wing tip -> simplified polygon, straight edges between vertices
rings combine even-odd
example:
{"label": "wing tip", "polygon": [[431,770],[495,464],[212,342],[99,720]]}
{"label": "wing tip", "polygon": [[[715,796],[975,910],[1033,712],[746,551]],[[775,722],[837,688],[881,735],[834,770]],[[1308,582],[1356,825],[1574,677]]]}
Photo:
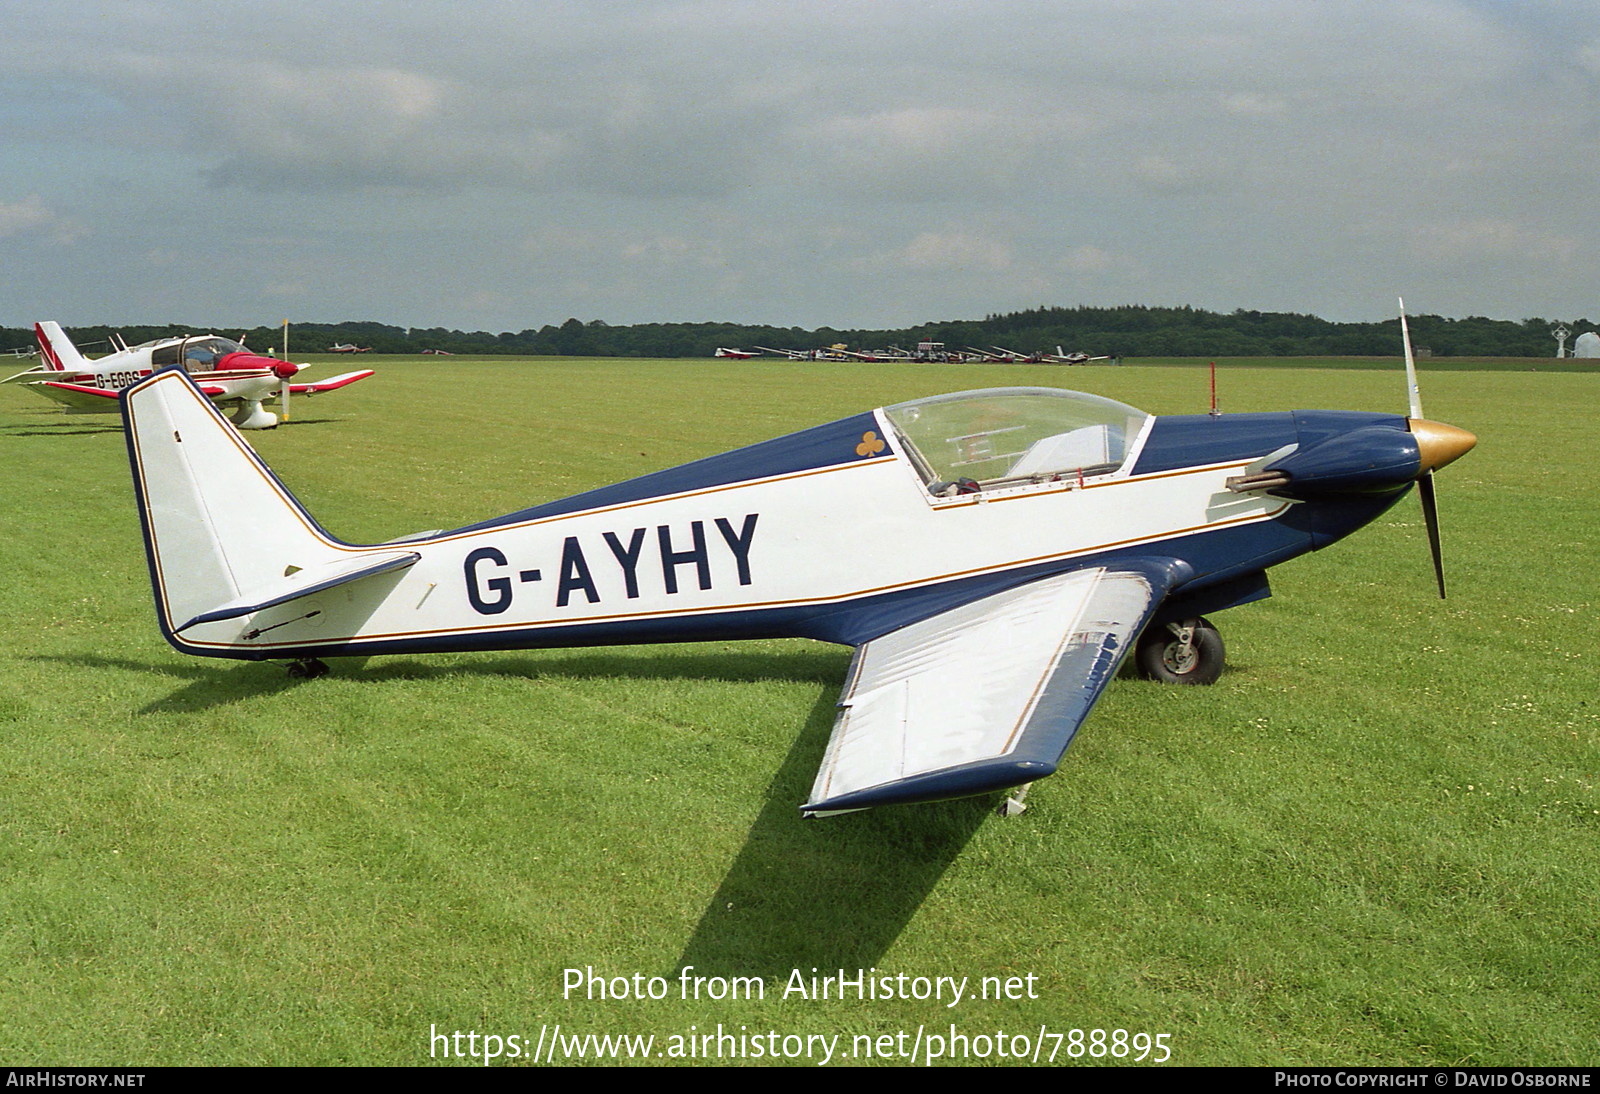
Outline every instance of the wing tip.
{"label": "wing tip", "polygon": [[1009,757],[1002,760],[990,760],[885,783],[803,805],[799,808],[803,817],[819,817],[857,811],[883,805],[927,803],[974,796],[1008,789],[1049,776],[1057,770],[1058,763],[1041,760],[1021,760]]}

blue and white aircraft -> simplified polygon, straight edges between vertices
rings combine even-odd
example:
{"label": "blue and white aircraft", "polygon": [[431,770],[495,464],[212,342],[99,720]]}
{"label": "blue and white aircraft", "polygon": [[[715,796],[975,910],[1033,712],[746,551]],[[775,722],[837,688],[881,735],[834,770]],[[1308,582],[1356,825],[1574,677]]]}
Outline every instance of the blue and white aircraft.
{"label": "blue and white aircraft", "polygon": [[1266,568],[1330,544],[1368,523],[1420,482],[1438,564],[1431,473],[1474,447],[1472,433],[1423,419],[1414,394],[1411,415],[1326,411],[1156,417],[1103,397],[1049,388],[992,389],[917,399],[450,531],[379,544],[345,544],[322,529],[188,377],[173,369],[132,384],[121,397],[160,630],[178,651],[201,656],[290,661],[292,675],[321,675],[321,657],[802,636],[856,647],[827,752],[803,812],[816,815],[1019,787],[1054,771],[1089,711],[1130,650],[1144,673],[1173,682],[1213,682],[1222,669],[1223,644],[1203,615],[1269,596]]}

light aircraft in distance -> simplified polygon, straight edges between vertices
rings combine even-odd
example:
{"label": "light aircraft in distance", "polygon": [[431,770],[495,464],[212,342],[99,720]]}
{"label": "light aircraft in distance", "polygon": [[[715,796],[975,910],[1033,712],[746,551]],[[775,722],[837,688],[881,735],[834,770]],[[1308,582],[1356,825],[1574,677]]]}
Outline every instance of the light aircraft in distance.
{"label": "light aircraft in distance", "polygon": [[724,358],[742,360],[751,359],[760,356],[759,352],[745,351],[735,348],[718,347],[713,354],[714,358]]}
{"label": "light aircraft in distance", "polygon": [[829,347],[810,350],[798,350],[757,346],[757,350],[778,356],[783,356],[793,361],[818,361],[843,362],[851,359],[842,343]]}
{"label": "light aircraft in distance", "polygon": [[1054,354],[1041,353],[1042,360],[1047,363],[1072,365],[1085,364],[1095,361],[1110,360],[1109,355],[1092,356],[1082,351],[1063,352],[1062,347],[1058,345]]}
{"label": "light aircraft in distance", "polygon": [[189,373],[201,392],[219,404],[236,407],[233,422],[241,428],[272,428],[280,422],[280,414],[265,409],[264,403],[277,400],[282,420],[288,420],[290,394],[316,394],[336,390],[374,374],[370,369],[347,373],[314,383],[291,381],[305,366],[251,352],[236,341],[212,334],[160,339],[129,347],[114,339],[115,352],[95,360],[86,359],[56,322],[44,322],[34,325],[42,364],[0,382],[19,382],[23,388],[64,405],[68,413],[117,412],[118,391],[157,371],[179,365]]}
{"label": "light aircraft in distance", "polygon": [[908,363],[913,359],[910,353],[897,348],[874,351],[853,351],[841,348],[835,351],[848,358],[869,363]]}
{"label": "light aircraft in distance", "polygon": [[757,350],[769,354],[786,357],[793,361],[803,361],[812,360],[814,351],[807,351],[788,349],[757,346]]}
{"label": "light aircraft in distance", "polygon": [[361,347],[351,343],[337,343],[327,348],[327,352],[336,353],[362,353],[371,352],[371,347]]}
{"label": "light aircraft in distance", "polygon": [[988,363],[1037,364],[1061,364],[1074,365],[1109,359],[1105,356],[1093,356],[1077,351],[1065,354],[1059,345],[1053,354],[1043,350],[1028,354],[998,346],[992,346],[990,352],[968,347],[969,351]]}
{"label": "light aircraft in distance", "polygon": [[322,657],[802,636],[856,647],[830,741],[803,813],[816,815],[1006,790],[1050,774],[1128,652],[1147,675],[1172,682],[1211,683],[1222,670],[1223,642],[1203,615],[1269,596],[1266,568],[1333,543],[1379,516],[1419,482],[1437,567],[1437,528],[1431,474],[1475,445],[1472,433],[1423,419],[1414,394],[1410,415],[1335,411],[1157,417],[1099,396],[1041,387],[972,391],[902,402],[744,448],[454,529],[377,544],[346,544],[323,529],[181,370],[142,379],[122,395],[130,460],[161,631],[179,652],[209,657],[291,661],[291,676],[322,675]]}

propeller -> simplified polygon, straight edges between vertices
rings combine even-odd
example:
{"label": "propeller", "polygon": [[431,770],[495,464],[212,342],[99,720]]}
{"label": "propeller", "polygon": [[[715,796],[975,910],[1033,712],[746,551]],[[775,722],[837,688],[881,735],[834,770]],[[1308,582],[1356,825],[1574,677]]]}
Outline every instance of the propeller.
{"label": "propeller", "polygon": [[1400,322],[1404,346],[1406,377],[1408,388],[1408,429],[1416,438],[1420,455],[1421,469],[1417,479],[1418,494],[1422,509],[1440,598],[1447,598],[1442,557],[1437,498],[1433,476],[1433,470],[1449,463],[1471,449],[1476,443],[1476,437],[1468,431],[1423,418],[1414,357],[1403,299],[1399,299]]}
{"label": "propeller", "polygon": [[292,378],[299,369],[290,362],[280,362],[274,366],[274,371],[280,378],[279,398],[280,404],[280,422],[286,422],[290,421],[290,404],[291,382]]}

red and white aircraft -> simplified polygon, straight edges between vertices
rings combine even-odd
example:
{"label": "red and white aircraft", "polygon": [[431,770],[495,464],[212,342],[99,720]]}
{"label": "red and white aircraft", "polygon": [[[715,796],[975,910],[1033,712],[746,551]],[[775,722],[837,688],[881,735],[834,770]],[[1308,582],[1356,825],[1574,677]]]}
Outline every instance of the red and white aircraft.
{"label": "red and white aircraft", "polygon": [[365,353],[371,351],[371,347],[364,347],[358,346],[353,343],[337,343],[327,348],[327,352],[336,353]]}
{"label": "red and white aircraft", "polygon": [[741,360],[753,359],[761,354],[734,348],[718,347],[712,355],[716,358],[727,358]]}
{"label": "red and white aircraft", "polygon": [[[181,365],[204,395],[217,404],[238,407],[231,418],[237,427],[252,429],[271,428],[288,419],[290,394],[315,394],[339,389],[373,374],[371,369],[358,370],[315,383],[292,383],[290,379],[307,366],[253,353],[233,340],[212,334],[160,339],[128,348],[115,338],[116,352],[92,361],[82,355],[58,323],[44,322],[34,325],[42,364],[4,379],[0,383],[19,382],[27,390],[64,405],[68,413],[117,412],[119,391],[162,369]],[[266,410],[263,404],[277,399],[281,414]]]}

